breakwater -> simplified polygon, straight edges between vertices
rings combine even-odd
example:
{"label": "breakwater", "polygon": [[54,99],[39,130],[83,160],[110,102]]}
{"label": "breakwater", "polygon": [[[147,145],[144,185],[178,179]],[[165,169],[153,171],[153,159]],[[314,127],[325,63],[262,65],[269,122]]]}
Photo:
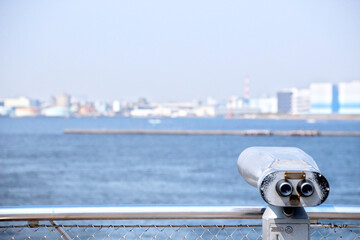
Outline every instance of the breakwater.
{"label": "breakwater", "polygon": [[228,135],[251,136],[351,136],[360,137],[360,132],[331,131],[305,130],[291,130],[287,131],[283,130],[223,130],[146,130],[142,129],[138,130],[112,129],[65,129],[64,132],[66,134],[116,134],[125,135],[129,134],[134,135]]}

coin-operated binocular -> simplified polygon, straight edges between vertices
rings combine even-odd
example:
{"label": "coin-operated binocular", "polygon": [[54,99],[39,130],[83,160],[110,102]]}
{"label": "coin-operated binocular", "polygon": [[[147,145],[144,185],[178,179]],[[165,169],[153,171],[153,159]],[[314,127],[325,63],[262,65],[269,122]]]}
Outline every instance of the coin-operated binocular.
{"label": "coin-operated binocular", "polygon": [[279,239],[310,239],[309,229],[310,225],[310,221],[303,207],[317,206],[325,201],[329,193],[330,188],[327,180],[321,173],[315,161],[310,156],[300,149],[292,147],[252,147],[246,149],[240,154],[237,164],[239,172],[250,185],[257,187],[262,197],[269,205],[263,215],[263,221],[262,225],[263,231],[262,239],[266,240]]}

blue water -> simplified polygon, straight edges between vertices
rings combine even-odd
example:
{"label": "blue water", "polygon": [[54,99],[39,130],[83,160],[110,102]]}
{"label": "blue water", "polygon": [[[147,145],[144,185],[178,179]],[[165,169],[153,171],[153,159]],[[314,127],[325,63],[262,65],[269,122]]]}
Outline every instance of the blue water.
{"label": "blue water", "polygon": [[0,205],[73,205],[116,204],[264,204],[257,190],[246,183],[238,173],[236,166],[237,158],[241,151],[250,146],[293,146],[301,148],[313,157],[330,183],[331,189],[327,204],[360,204],[360,137],[293,137],[271,136],[188,136],[134,135],[63,135],[64,128],[131,129],[256,129],[282,130],[303,129],[360,131],[360,121],[319,121],[311,125],[305,121],[283,120],[236,120],[214,119],[162,119],[160,124],[150,124],[148,119],[114,118],[91,118],[69,119],[53,118],[17,119],[1,118],[0,126]]}
{"label": "blue water", "polygon": [[277,130],[295,130],[299,129],[304,130],[351,131],[360,131],[360,121],[340,121],[318,120],[313,123],[309,123],[305,120],[253,120],[233,119],[211,118],[180,118],[176,119],[170,118],[160,118],[160,124],[151,124],[151,119],[143,118],[70,118],[66,119],[62,118],[27,118],[23,119],[19,118],[0,118],[0,133],[3,134],[9,133],[14,134],[58,134],[63,133],[64,129],[68,128],[85,129],[169,129],[173,130],[177,129],[182,130],[233,130],[254,129]]}

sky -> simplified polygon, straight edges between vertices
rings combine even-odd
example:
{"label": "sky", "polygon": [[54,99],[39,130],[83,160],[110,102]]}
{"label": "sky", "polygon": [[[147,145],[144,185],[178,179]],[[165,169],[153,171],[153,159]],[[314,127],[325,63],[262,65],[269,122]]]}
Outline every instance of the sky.
{"label": "sky", "polygon": [[25,1],[9,0],[0,2],[0,98],[22,96],[43,99],[66,92],[77,97],[102,100],[135,100],[142,96],[152,101],[185,101],[210,97],[218,99],[226,99],[234,95],[243,96],[245,75],[250,76],[250,98],[266,95],[275,95],[278,89],[294,87],[308,87],[311,82],[334,82],[360,80],[360,0],[322,1],[238,1],[187,0],[177,1],[138,0],[130,1],[93,0],[79,1],[68,0],[58,1]]}

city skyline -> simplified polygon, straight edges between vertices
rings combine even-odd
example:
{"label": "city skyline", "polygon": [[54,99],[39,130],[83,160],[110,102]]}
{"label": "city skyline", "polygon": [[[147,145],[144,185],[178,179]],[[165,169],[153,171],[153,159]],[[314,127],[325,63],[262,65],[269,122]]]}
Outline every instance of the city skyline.
{"label": "city skyline", "polygon": [[51,2],[33,1],[29,2],[3,1],[0,8],[0,76],[1,82],[0,95],[6,97],[21,95],[46,99],[49,95],[67,92],[77,96],[86,96],[98,99],[115,99],[119,97],[131,100],[143,97],[157,101],[182,101],[192,99],[205,99],[208,95],[220,100],[243,92],[243,83],[246,75],[250,75],[250,95],[258,97],[262,94],[274,95],[278,89],[295,86],[300,88],[305,87],[311,82],[340,82],[360,79],[360,1],[346,1],[289,2],[284,1],[260,2],[237,1],[224,3],[216,1],[184,1],[180,2],[156,1],[123,2],[119,1],[73,1]]}
{"label": "city skyline", "polygon": [[[161,101],[152,99],[146,96],[135,96],[131,99],[127,99],[121,96],[114,98],[109,98],[105,99],[101,98],[96,98],[87,94],[78,95],[71,92],[63,91],[59,91],[55,93],[48,93],[47,97],[41,98],[37,96],[23,95],[11,95],[13,96],[0,95],[0,99],[25,97],[30,99],[37,100],[44,102],[50,101],[60,95],[65,94],[70,96],[78,101],[103,101],[107,102],[116,101],[137,102],[140,99],[145,99],[152,102],[183,102],[202,101],[206,101],[210,99],[216,100],[221,102],[225,102],[234,97],[245,98],[245,92],[244,85],[246,85],[246,80],[247,76],[243,80],[243,86],[241,90],[234,94],[227,96],[223,98],[215,98],[214,96],[208,95],[202,98],[193,98],[178,100],[163,100]],[[343,82],[356,82],[360,81],[360,80],[356,79],[348,81],[340,81],[336,82],[322,81],[310,82],[309,85],[298,87],[300,86],[288,86],[277,89],[275,91],[273,94],[259,93],[259,95],[255,96],[251,93],[251,89],[250,92],[249,97],[253,99],[260,98],[267,98],[276,97],[278,92],[285,90],[300,89],[298,90],[305,89],[309,89],[310,85],[316,83],[322,83],[337,84]],[[251,80],[250,82],[250,90],[251,88]]]}
{"label": "city skyline", "polygon": [[343,114],[347,115],[360,114],[360,81],[341,82],[337,84],[327,82],[323,83],[311,83],[308,88],[297,88],[279,89],[275,97],[265,97],[257,98],[249,97],[248,92],[248,78],[246,78],[245,85],[245,89],[243,96],[230,96],[226,101],[210,98],[205,101],[171,102],[155,102],[144,98],[140,98],[136,101],[118,100],[112,101],[94,100],[96,101],[83,100],[64,93],[56,96],[47,101],[41,101],[24,97],[0,99],[0,116],[17,117],[34,117],[38,116],[55,117],[89,117],[108,116],[112,117],[116,116],[135,117],[214,117],[225,116],[231,118],[235,116],[242,116],[245,114],[289,114],[294,115],[321,114]]}

